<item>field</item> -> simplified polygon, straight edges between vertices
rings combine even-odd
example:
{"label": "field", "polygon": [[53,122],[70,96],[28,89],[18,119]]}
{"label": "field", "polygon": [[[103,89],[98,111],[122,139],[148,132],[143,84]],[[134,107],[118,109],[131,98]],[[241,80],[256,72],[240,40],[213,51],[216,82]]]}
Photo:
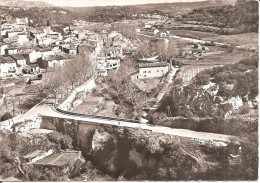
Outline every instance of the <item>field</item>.
{"label": "field", "polygon": [[240,51],[233,51],[232,53],[228,53],[213,55],[211,55],[203,57],[203,61],[202,59],[200,62],[208,64],[221,64],[219,65],[231,64],[236,63],[245,58],[247,58],[253,55],[253,53],[251,53]]}
{"label": "field", "polygon": [[210,37],[214,37],[218,36],[218,34],[210,32],[195,31],[187,30],[171,30],[170,33],[174,35],[185,37],[197,39],[207,38]]}
{"label": "field", "polygon": [[254,48],[258,49],[258,33],[244,33],[246,34],[229,35],[220,35],[215,37],[207,36],[209,37],[204,37],[204,40],[214,41],[217,42],[228,43],[232,43],[240,45],[242,45],[248,48],[252,47],[256,47]]}

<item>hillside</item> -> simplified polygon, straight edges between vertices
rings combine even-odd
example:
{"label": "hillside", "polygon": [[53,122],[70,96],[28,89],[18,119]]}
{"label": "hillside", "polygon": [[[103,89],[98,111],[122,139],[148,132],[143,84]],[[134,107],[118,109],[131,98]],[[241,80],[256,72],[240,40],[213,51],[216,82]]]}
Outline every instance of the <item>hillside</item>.
{"label": "hillside", "polygon": [[187,14],[182,16],[179,20],[185,23],[199,24],[215,26],[221,28],[233,28],[233,30],[222,30],[219,34],[235,34],[249,32],[258,32],[258,1],[239,1],[234,5],[227,5],[220,7],[207,7],[195,9]]}
{"label": "hillside", "polygon": [[[208,117],[225,116],[238,113],[243,107],[253,108],[257,109],[258,85],[258,57],[257,56],[250,58],[241,60],[239,63],[226,65],[222,67],[216,67],[212,69],[205,70],[196,75],[191,85],[183,86],[177,83],[173,88],[174,91],[172,95],[165,98],[165,101],[161,107],[161,111],[165,111],[165,106],[170,104],[173,116],[198,117]],[[182,83],[182,78],[177,78],[175,82]]]}
{"label": "hillside", "polygon": [[[2,14],[10,15],[13,17],[21,17],[19,18],[27,17],[33,20],[36,25],[41,25],[45,22],[41,20],[51,20],[53,23],[66,24],[70,23],[72,20],[79,19],[92,22],[109,22],[109,23],[126,19],[133,19],[132,14],[137,13],[152,13],[166,14],[170,17],[174,17],[177,14],[183,13],[187,13],[191,11],[196,8],[202,7],[219,6],[229,3],[233,2],[217,1],[209,1],[193,3],[188,2],[186,3],[173,3],[151,4],[142,5],[122,6],[115,6],[93,7],[59,7],[51,6],[48,4],[36,1],[32,2],[27,2],[20,0],[13,1],[9,1],[1,0],[0,3],[1,7],[0,8]],[[14,9],[10,9],[9,6],[13,6],[19,7]],[[67,14],[62,14],[58,11],[65,11]],[[23,8],[20,7],[27,7]]]}
{"label": "hillside", "polygon": [[27,7],[25,8],[34,7],[50,7],[53,6],[49,4],[44,2],[38,1],[29,1],[31,2],[20,0],[0,0],[0,5],[3,6],[19,7]]}

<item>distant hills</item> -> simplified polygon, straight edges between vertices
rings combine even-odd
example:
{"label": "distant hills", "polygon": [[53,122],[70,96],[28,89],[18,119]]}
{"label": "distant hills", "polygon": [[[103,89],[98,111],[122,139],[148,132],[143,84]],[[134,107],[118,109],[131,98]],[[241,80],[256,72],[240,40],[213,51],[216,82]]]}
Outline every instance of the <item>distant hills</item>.
{"label": "distant hills", "polygon": [[[132,7],[145,8],[151,8],[160,6],[161,7],[170,5],[174,5],[172,4],[179,6],[180,4],[187,5],[194,5],[194,7],[201,6],[201,5],[224,4],[231,4],[236,2],[238,0],[226,0],[228,1],[222,0],[207,0],[209,1],[193,2],[189,2],[163,3],[144,4],[142,5],[126,5],[127,7],[132,6]],[[55,6],[39,0],[40,1],[33,1],[15,0],[0,0],[0,5],[2,6],[21,7],[28,7],[26,8],[35,7],[55,7]],[[79,7],[65,7],[65,6],[62,8],[77,9],[81,7]],[[83,9],[90,9],[94,7],[82,7],[80,8]],[[118,7],[116,6],[105,6],[108,7]]]}
{"label": "distant hills", "polygon": [[15,0],[0,0],[0,6],[4,6],[19,7],[28,7],[26,8],[35,7],[52,7],[53,5],[40,1],[31,1]]}

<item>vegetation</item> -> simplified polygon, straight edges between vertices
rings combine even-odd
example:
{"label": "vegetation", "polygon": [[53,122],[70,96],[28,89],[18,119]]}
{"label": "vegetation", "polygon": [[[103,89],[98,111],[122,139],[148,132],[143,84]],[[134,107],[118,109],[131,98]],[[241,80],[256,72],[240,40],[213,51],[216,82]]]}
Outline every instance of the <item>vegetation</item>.
{"label": "vegetation", "polygon": [[[236,34],[250,32],[258,32],[258,2],[249,0],[250,1],[238,1],[235,6],[229,5],[218,7],[211,7],[195,9],[191,12],[186,15],[184,15],[182,21],[187,22],[199,23],[204,22],[202,24],[215,26],[221,28],[218,33],[223,34]],[[225,28],[234,28],[232,29],[223,29]]]}
{"label": "vegetation", "polygon": [[[239,63],[227,65],[226,66],[213,68],[212,70],[205,70],[196,75],[193,82],[189,86],[175,85],[172,89],[171,94],[164,98],[161,106],[159,111],[163,112],[166,111],[166,106],[170,106],[173,116],[196,117],[213,117],[217,116],[222,117],[228,113],[230,113],[232,108],[231,104],[226,101],[230,100],[233,96],[234,98],[238,97],[241,98],[244,104],[250,101],[254,101],[258,95],[258,57],[251,57],[253,58],[243,59]],[[208,86],[209,86],[212,85],[208,90],[202,88]]]}
{"label": "vegetation", "polygon": [[93,74],[93,65],[90,61],[88,56],[84,55],[80,55],[75,57],[71,60],[65,63],[62,67],[56,68],[55,72],[48,72],[43,78],[43,89],[48,92],[45,93],[52,94],[54,97],[56,102],[57,96],[59,93],[63,97],[64,94],[68,94],[69,92],[75,88],[75,86],[87,81]]}

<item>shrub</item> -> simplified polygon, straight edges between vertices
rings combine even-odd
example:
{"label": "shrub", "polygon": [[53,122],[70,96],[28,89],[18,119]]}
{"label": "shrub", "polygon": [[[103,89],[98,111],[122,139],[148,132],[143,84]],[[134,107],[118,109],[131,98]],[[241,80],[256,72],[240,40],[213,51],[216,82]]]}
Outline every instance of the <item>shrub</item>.
{"label": "shrub", "polygon": [[13,117],[10,112],[8,112],[4,113],[1,117],[1,121],[4,121],[12,118]]}
{"label": "shrub", "polygon": [[247,105],[244,105],[240,107],[239,110],[239,114],[241,114],[241,115],[249,113],[250,109],[251,108]]}

